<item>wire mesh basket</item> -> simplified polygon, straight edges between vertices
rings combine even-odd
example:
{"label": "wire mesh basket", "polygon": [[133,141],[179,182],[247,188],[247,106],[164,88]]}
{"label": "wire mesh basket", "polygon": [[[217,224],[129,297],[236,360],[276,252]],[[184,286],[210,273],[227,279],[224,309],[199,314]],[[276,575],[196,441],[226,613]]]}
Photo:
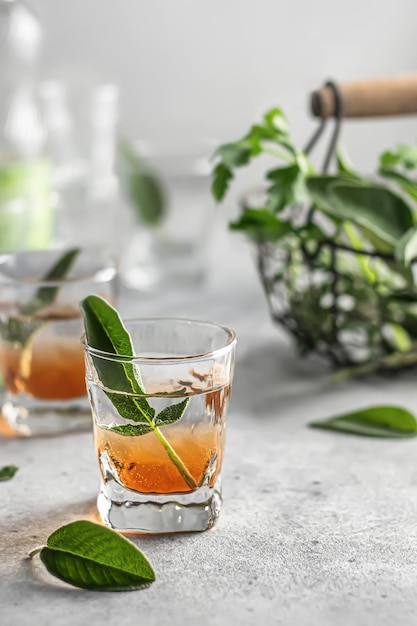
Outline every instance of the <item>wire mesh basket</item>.
{"label": "wire mesh basket", "polygon": [[[352,245],[352,241],[333,233],[321,241],[310,242],[290,234],[276,242],[257,240],[257,262],[259,274],[267,299],[272,319],[287,330],[294,339],[301,354],[313,352],[322,356],[336,367],[352,367],[359,372],[399,369],[417,364],[417,311],[416,265],[405,267],[390,253],[384,254],[371,246],[365,247]],[[334,127],[322,169],[326,173],[334,153],[343,117],[366,117],[417,111],[417,80],[412,81],[411,105],[410,100],[410,83],[405,83],[404,94],[401,90],[402,82],[397,80],[394,93],[390,82],[391,98],[382,98],[386,84],[380,80],[372,84],[336,85],[330,82],[312,96],[312,112],[321,119],[319,126],[304,151],[309,154],[322,134],[327,121],[333,117]]]}

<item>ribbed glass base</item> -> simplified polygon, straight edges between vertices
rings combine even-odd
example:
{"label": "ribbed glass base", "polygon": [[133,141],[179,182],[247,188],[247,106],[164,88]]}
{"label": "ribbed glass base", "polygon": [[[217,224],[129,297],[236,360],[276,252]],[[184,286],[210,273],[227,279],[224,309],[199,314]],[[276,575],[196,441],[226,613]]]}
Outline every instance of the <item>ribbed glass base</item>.
{"label": "ribbed glass base", "polygon": [[221,505],[221,482],[219,478],[213,488],[203,487],[195,491],[185,494],[141,494],[125,488],[113,480],[102,484],[97,503],[99,513],[103,522],[110,527],[119,531],[143,533],[166,533],[203,531],[212,527],[219,516]]}
{"label": "ribbed glass base", "polygon": [[86,397],[66,402],[44,401],[37,401],[32,398],[22,399],[21,403],[19,397],[19,405],[7,398],[2,407],[2,414],[9,426],[17,435],[30,437],[35,436],[56,435],[69,432],[92,430],[92,423],[91,412]]}

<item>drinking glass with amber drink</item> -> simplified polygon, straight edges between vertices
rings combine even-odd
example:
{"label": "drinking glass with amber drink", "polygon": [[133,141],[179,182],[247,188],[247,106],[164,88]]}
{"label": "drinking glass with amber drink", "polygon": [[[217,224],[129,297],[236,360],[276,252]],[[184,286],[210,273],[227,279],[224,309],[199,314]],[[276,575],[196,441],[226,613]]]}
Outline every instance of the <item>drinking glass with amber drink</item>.
{"label": "drinking glass with amber drink", "polygon": [[0,366],[5,388],[2,406],[2,415],[13,432],[25,436],[56,434],[91,427],[91,414],[86,392],[84,355],[80,340],[83,328],[79,302],[89,293],[97,293],[114,302],[116,269],[114,261],[95,251],[77,249],[37,251],[4,254],[0,256]]}
{"label": "drinking glass with amber drink", "polygon": [[[103,522],[114,529],[129,532],[158,533],[207,530],[217,521],[221,505],[221,473],[225,442],[226,416],[233,375],[236,337],[232,330],[213,323],[181,319],[157,318],[129,320],[122,322],[132,350],[128,355],[97,349],[84,337],[87,386],[93,415],[95,444],[101,475],[101,486],[98,498],[98,510]],[[98,340],[114,331],[116,324],[111,321],[105,334],[97,334]]]}

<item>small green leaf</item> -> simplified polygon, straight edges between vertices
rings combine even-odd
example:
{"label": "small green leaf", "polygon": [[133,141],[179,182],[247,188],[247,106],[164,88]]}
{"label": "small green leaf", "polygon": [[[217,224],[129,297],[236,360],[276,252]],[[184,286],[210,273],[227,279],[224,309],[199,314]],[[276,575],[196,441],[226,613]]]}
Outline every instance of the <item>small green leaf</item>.
{"label": "small green leaf", "polygon": [[171,424],[179,421],[182,417],[188,405],[190,398],[188,397],[179,403],[167,406],[155,417],[154,422],[157,426],[161,426]]}
{"label": "small green leaf", "polygon": [[111,425],[110,426],[104,425],[99,425],[102,429],[111,431],[126,436],[141,436],[149,433],[153,430],[149,424],[143,423],[139,423],[137,424]]}
{"label": "small green leaf", "polygon": [[130,200],[135,210],[138,219],[149,225],[154,226],[160,223],[164,217],[167,211],[167,204],[166,191],[162,179],[134,150],[125,140],[120,143],[120,152],[125,159],[128,165],[127,180],[127,188]]}
{"label": "small green leaf", "polygon": [[89,521],[81,520],[69,524],[58,529],[48,537],[47,546],[41,549],[40,557],[46,568],[52,575],[70,584],[83,589],[106,591],[126,591],[139,589],[147,586],[155,580],[155,574],[149,562],[135,545],[114,531]]}
{"label": "small green leaf", "polygon": [[[58,281],[67,276],[76,258],[80,252],[80,248],[74,248],[63,254],[42,279],[42,282],[49,282]],[[25,315],[31,315],[45,306],[52,303],[55,300],[60,288],[59,286],[54,285],[52,286],[44,286],[39,288],[31,301],[21,308],[21,313]]]}
{"label": "small green leaf", "polygon": [[417,422],[415,418],[408,410],[395,406],[376,406],[366,409],[362,409],[334,417],[326,420],[313,422],[309,424],[310,427],[347,433],[370,437],[389,438],[404,438],[415,437],[417,434]]}
{"label": "small green leaf", "polygon": [[336,157],[338,169],[339,173],[345,176],[350,179],[355,180],[362,183],[366,180],[359,174],[355,171],[353,169],[347,160],[340,148],[336,152]]}
{"label": "small green leaf", "polygon": [[137,217],[145,223],[153,226],[159,224],[166,214],[166,194],[161,182],[156,174],[150,170],[145,171],[135,171],[130,173],[128,184],[129,195],[132,203],[136,211]]}
{"label": "small green leaf", "polygon": [[8,465],[10,466],[3,466],[0,470],[0,481],[7,481],[13,478],[19,468],[17,466],[13,465]]}
{"label": "small green leaf", "polygon": [[392,151],[386,151],[380,156],[379,163],[381,169],[387,168],[391,168],[397,166],[401,161],[399,154]]}
{"label": "small green leaf", "polygon": [[305,182],[305,178],[300,169],[299,164],[294,164],[289,166],[275,169],[267,173],[267,179],[274,182],[268,189],[268,199],[267,206],[270,211],[274,213],[278,212],[287,207],[306,204],[311,200]]}
{"label": "small green leaf", "polygon": [[417,167],[417,146],[408,144],[400,144],[397,148],[398,163],[399,163],[405,167],[405,169],[413,169]]}
{"label": "small green leaf", "polygon": [[233,175],[230,169],[223,163],[219,163],[215,168],[213,173],[213,177],[211,189],[213,196],[217,202],[221,202],[225,195],[228,189],[230,181],[233,179]]}
{"label": "small green leaf", "polygon": [[396,246],[395,251],[395,256],[397,260],[405,265],[410,265],[417,257],[417,224],[411,228],[401,237]]}
{"label": "small green leaf", "polygon": [[292,231],[292,227],[290,223],[281,220],[266,209],[262,209],[247,208],[242,214],[238,220],[230,225],[230,230],[242,231],[256,240],[264,240],[277,241]]}
{"label": "small green leaf", "polygon": [[287,119],[283,112],[278,108],[273,108],[267,112],[264,116],[264,121],[266,128],[271,128],[276,131],[280,134],[285,138],[289,138],[289,128]]}
{"label": "small green leaf", "polygon": [[233,143],[224,144],[218,148],[217,153],[226,167],[230,170],[236,167],[240,167],[249,163],[251,155],[251,145],[247,138],[244,138]]}

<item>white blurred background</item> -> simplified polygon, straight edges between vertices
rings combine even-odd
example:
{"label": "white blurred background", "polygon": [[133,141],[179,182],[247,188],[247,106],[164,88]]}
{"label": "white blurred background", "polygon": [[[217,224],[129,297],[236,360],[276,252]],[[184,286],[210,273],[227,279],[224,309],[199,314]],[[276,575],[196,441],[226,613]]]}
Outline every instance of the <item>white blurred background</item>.
{"label": "white blurred background", "polygon": [[[354,0],[343,2],[328,0],[281,2],[277,0],[125,0],[114,2],[99,0],[33,0],[32,4],[43,21],[45,34],[42,68],[44,76],[115,81],[120,87],[121,130],[130,137],[161,138],[184,145],[195,136],[211,137],[221,142],[234,139],[243,134],[256,116],[272,105],[281,106],[289,118],[295,140],[303,144],[314,127],[308,109],[308,94],[330,78],[342,81],[410,73],[417,70],[417,3],[413,0],[382,2],[378,0]],[[348,122],[343,133],[343,140],[353,161],[362,169],[373,170],[376,155],[382,149],[401,141],[412,141],[417,134],[417,117],[379,122]]]}

